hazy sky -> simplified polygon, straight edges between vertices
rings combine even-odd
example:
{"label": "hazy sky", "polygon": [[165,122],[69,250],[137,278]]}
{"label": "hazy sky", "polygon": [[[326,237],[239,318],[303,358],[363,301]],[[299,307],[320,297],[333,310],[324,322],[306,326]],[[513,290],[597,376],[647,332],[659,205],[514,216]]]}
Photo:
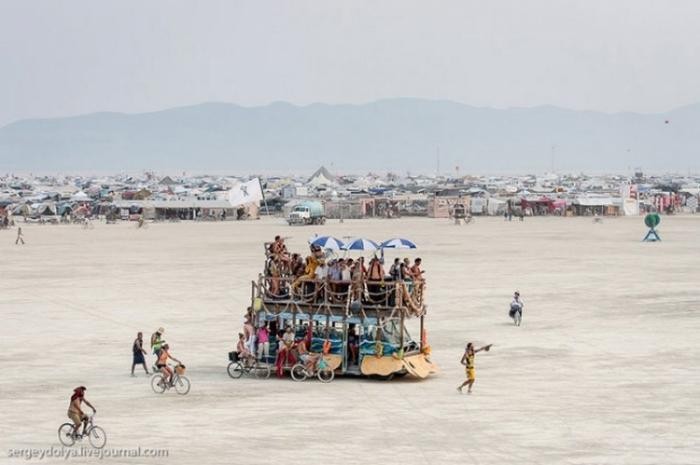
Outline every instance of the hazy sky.
{"label": "hazy sky", "polygon": [[654,112],[700,101],[700,0],[576,0],[341,1],[323,0],[237,1],[113,0],[0,0],[0,126],[18,119],[72,115],[97,111],[141,112],[208,101],[227,101],[251,106],[282,100],[300,104],[316,102],[357,103],[388,97],[418,97],[454,100],[473,105],[501,107],[549,104],[578,109]]}

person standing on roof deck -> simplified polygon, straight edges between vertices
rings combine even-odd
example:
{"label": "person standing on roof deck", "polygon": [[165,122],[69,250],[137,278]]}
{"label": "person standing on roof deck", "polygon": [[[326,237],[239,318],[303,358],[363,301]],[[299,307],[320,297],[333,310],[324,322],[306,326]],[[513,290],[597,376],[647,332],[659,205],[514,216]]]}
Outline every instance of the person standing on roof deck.
{"label": "person standing on roof deck", "polygon": [[384,300],[382,290],[384,283],[384,270],[381,263],[375,255],[370,261],[368,275],[368,282],[367,286],[370,302],[380,302]]}
{"label": "person standing on roof deck", "polygon": [[315,270],[315,274],[314,279],[315,283],[314,292],[314,301],[323,300],[322,296],[323,296],[322,292],[327,284],[327,279],[329,270],[324,260],[321,260]]}
{"label": "person standing on roof deck", "polygon": [[423,282],[424,280],[423,273],[426,271],[421,270],[422,259],[420,258],[416,258],[413,265],[410,270],[410,273],[413,278],[414,282]]}
{"label": "person standing on roof deck", "polygon": [[15,245],[18,245],[21,241],[21,245],[24,245],[25,243],[24,239],[23,238],[23,234],[22,227],[20,226],[17,231],[17,237],[15,243]]}
{"label": "person standing on roof deck", "polygon": [[491,344],[484,346],[478,349],[474,349],[473,343],[469,342],[466,347],[465,351],[460,363],[465,366],[467,380],[456,388],[461,394],[463,387],[468,386],[468,394],[471,394],[472,388],[476,378],[475,375],[475,354],[483,350],[488,352],[493,344]]}
{"label": "person standing on roof deck", "polygon": [[341,259],[332,261],[328,271],[328,282],[329,288],[332,292],[331,296],[331,300],[335,300],[336,295],[339,291],[340,282],[342,279],[342,268],[344,261],[341,257]]}
{"label": "person standing on roof deck", "polygon": [[355,263],[352,272],[352,300],[359,300],[364,298],[364,287],[367,274],[367,271],[364,265],[364,257],[359,257]]}
{"label": "person standing on roof deck", "polygon": [[402,279],[401,276],[401,262],[399,258],[397,258],[399,257],[395,258],[393,263],[390,269],[389,275],[393,281],[398,281]]}
{"label": "person standing on roof deck", "polygon": [[147,375],[150,374],[148,370],[146,365],[144,356],[146,352],[143,348],[143,336],[142,332],[138,332],[137,337],[134,341],[132,348],[133,356],[131,371],[131,376],[135,378],[134,370],[136,365],[138,364],[142,365]]}

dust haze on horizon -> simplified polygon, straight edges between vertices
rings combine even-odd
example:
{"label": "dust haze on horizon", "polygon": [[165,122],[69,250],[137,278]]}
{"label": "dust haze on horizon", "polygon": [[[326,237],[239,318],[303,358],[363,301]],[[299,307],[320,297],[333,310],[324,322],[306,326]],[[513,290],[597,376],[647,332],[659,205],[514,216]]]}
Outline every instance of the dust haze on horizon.
{"label": "dust haze on horizon", "polygon": [[481,107],[501,108],[549,105],[578,110],[657,113],[700,101],[700,63],[697,52],[700,41],[700,2],[681,0],[672,2],[606,1],[444,1],[437,6],[417,1],[350,2],[294,1],[126,1],[96,2],[88,0],[38,1],[6,0],[0,4],[0,53],[4,61],[0,81],[0,127],[22,119],[60,117],[106,111],[137,113],[213,101],[255,106],[282,100],[301,105],[313,103],[362,103],[386,98],[407,97],[455,101]]}

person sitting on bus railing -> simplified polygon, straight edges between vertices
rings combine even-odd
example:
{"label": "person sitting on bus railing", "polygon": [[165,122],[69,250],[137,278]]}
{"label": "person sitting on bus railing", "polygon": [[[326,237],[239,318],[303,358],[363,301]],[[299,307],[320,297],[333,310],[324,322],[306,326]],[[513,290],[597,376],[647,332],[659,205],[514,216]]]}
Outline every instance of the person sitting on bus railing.
{"label": "person sitting on bus railing", "polygon": [[305,266],[304,261],[301,255],[294,253],[292,256],[292,261],[290,269],[292,276],[296,278],[300,277],[304,274]]}
{"label": "person sitting on bus railing", "polygon": [[310,244],[310,249],[312,256],[314,256],[317,260],[321,260],[325,259],[325,254],[322,248],[318,245],[312,244],[311,246]]}
{"label": "person sitting on bus railing", "polygon": [[315,271],[318,265],[318,261],[312,256],[307,256],[305,261],[306,263],[304,273],[295,280],[292,286],[293,291],[297,292],[302,284],[308,281],[312,281],[315,277]]}

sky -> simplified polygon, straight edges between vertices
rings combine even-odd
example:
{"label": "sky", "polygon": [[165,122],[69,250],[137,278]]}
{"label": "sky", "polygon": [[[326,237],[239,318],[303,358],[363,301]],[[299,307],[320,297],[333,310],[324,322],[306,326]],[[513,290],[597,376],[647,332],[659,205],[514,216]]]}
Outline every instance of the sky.
{"label": "sky", "polygon": [[216,1],[212,0],[0,0],[0,126],[26,118],[67,116],[102,111],[137,113],[218,100],[252,107],[282,100],[301,105],[313,103],[363,103],[383,98],[408,97],[452,100],[476,106],[503,108],[544,105],[609,112],[661,112],[700,101],[700,1],[694,0],[433,0],[347,0]]}

